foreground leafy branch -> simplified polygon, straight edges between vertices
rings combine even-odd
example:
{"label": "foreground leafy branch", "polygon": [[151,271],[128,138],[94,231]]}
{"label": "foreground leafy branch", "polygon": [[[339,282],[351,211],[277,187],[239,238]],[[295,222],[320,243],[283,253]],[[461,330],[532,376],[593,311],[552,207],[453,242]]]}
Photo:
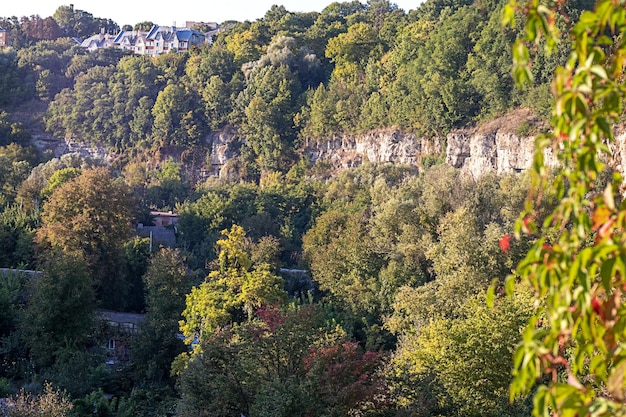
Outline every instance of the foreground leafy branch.
{"label": "foreground leafy branch", "polygon": [[[533,174],[533,187],[524,212],[516,224],[516,234],[539,235],[535,243],[506,284],[510,294],[517,280],[532,285],[539,307],[527,326],[514,358],[514,378],[510,392],[511,398],[530,392],[540,380],[534,399],[534,415],[582,416],[625,415],[626,319],[622,293],[626,288],[626,204],[617,202],[622,182],[622,176],[614,171],[606,189],[598,186],[604,172],[611,172],[612,158],[609,143],[614,140],[612,127],[622,113],[624,96],[623,71],[626,52],[623,36],[626,25],[625,5],[619,1],[599,0],[594,11],[585,11],[570,32],[572,47],[567,64],[557,69],[552,89],[556,99],[552,119],[552,132],[537,138]],[[513,48],[515,77],[518,84],[530,80],[531,49],[539,45],[554,48],[560,37],[556,23],[564,12],[565,2],[531,0],[520,3],[511,0],[504,14],[504,21],[512,24],[517,11],[526,14],[526,35]],[[535,217],[536,209],[547,187],[553,187],[561,202],[540,226]],[[543,154],[550,149],[558,157],[559,165],[555,181],[549,182]]]}

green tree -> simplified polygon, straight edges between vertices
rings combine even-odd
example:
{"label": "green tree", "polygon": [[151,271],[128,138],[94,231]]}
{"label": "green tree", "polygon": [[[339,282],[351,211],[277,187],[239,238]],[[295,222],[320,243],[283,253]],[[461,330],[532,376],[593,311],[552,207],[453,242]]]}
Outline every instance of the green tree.
{"label": "green tree", "polygon": [[162,146],[178,145],[179,146],[192,146],[199,143],[202,139],[205,133],[204,113],[198,110],[197,104],[200,98],[194,97],[194,93],[177,84],[168,84],[157,96],[152,112],[154,119],[152,133]]}
{"label": "green tree", "polygon": [[134,345],[133,351],[134,361],[145,374],[140,377],[155,382],[167,381],[171,364],[175,357],[185,351],[185,346],[177,336],[178,330],[178,323],[181,318],[181,313],[185,307],[185,296],[192,287],[192,277],[188,271],[180,251],[171,249],[163,249],[154,254],[150,260],[146,273],[143,278],[145,287],[146,305],[146,319]]}
{"label": "green tree", "polygon": [[137,23],[133,26],[132,30],[139,31],[149,31],[154,25],[154,23],[150,21],[144,21],[142,22]]}
{"label": "green tree", "polygon": [[97,33],[102,29],[107,33],[113,34],[119,31],[119,26],[114,22],[109,19],[102,19],[94,18],[92,14],[82,10],[74,9],[73,5],[68,6],[62,6],[58,7],[52,16],[67,37],[72,37],[85,38]]}
{"label": "green tree", "polygon": [[8,105],[16,103],[20,100],[27,98],[26,94],[29,92],[20,81],[23,75],[18,67],[17,51],[4,48],[0,53],[0,109],[4,109],[8,110]]}
{"label": "green tree", "polygon": [[258,26],[246,28],[246,25],[238,25],[229,33],[225,37],[225,45],[227,50],[233,54],[234,62],[238,65],[256,60],[260,57],[262,49],[255,30]]}
{"label": "green tree", "polygon": [[515,87],[510,68],[511,59],[509,46],[512,42],[515,35],[512,30],[508,30],[502,27],[499,13],[493,12],[483,28],[480,37],[474,46],[472,53],[468,56],[467,67],[471,74],[471,83],[481,95],[481,101],[480,112],[485,115],[497,115],[507,111],[512,104],[512,97],[515,91]]}
{"label": "green tree", "polygon": [[16,143],[12,143],[6,146],[0,146],[0,206],[10,205],[16,199],[20,185],[26,178],[32,166],[38,158],[32,148],[26,148]]}
{"label": "green tree", "polygon": [[34,265],[33,241],[39,218],[37,213],[26,209],[18,203],[11,204],[13,205],[6,206],[0,214],[0,266],[5,267],[26,267]]}
{"label": "green tree", "polygon": [[[532,313],[532,300],[528,289],[519,288],[514,300],[499,300],[493,309],[486,306],[484,302],[485,293],[481,292],[467,301],[456,318],[435,318],[416,331],[413,321],[407,320],[405,326],[399,331],[400,341],[392,360],[392,373],[403,383],[392,388],[400,392],[399,399],[407,409],[416,413],[421,406],[419,392],[429,385],[434,392],[440,387],[438,402],[428,411],[433,414],[448,409],[446,415],[481,416],[527,415],[529,406],[521,400],[509,405],[508,390],[512,360],[520,329]],[[397,314],[401,314],[401,305],[411,310],[410,304],[421,302],[404,292],[399,297]]]}
{"label": "green tree", "polygon": [[237,99],[238,109],[243,120],[242,130],[246,138],[246,143],[252,151],[260,167],[267,170],[276,170],[285,169],[293,159],[293,154],[295,134],[294,119],[301,87],[294,73],[285,64],[277,67],[269,66],[256,68],[249,76],[248,82],[245,90],[241,92]]}
{"label": "green tree", "polygon": [[64,348],[80,349],[85,347],[94,325],[93,309],[94,305],[94,294],[86,263],[79,255],[71,254],[65,254],[58,251],[49,253],[49,259],[43,264],[44,274],[34,282],[30,301],[21,325],[32,357],[37,365],[42,366],[52,365],[60,351]]}
{"label": "green tree", "polygon": [[314,138],[325,138],[329,137],[334,133],[339,130],[339,125],[335,116],[337,103],[339,99],[333,88],[326,88],[322,83],[314,90],[309,92],[307,103],[309,107],[306,121],[306,125],[302,133]]}
{"label": "green tree", "polygon": [[128,295],[127,310],[135,312],[141,312],[145,311],[145,287],[143,281],[143,277],[147,270],[150,257],[150,238],[141,238],[136,236],[124,244],[123,251],[126,268],[125,272],[128,280]]}
{"label": "green tree", "polygon": [[366,23],[360,22],[349,27],[347,32],[340,34],[336,37],[329,40],[326,49],[326,57],[336,64],[333,73],[334,77],[343,81],[357,81],[358,70],[363,71],[370,57],[377,59],[382,55],[382,48],[379,47],[378,35],[374,27]]}
{"label": "green tree", "polygon": [[316,219],[315,226],[307,232],[303,238],[303,249],[310,262],[310,267],[313,279],[319,283],[321,289],[329,291],[334,296],[357,314],[371,313],[376,314],[380,313],[380,300],[377,296],[377,279],[378,273],[383,264],[380,254],[376,253],[373,245],[367,234],[367,221],[363,212],[358,211],[351,213],[344,208],[326,211]]}
{"label": "green tree", "polygon": [[69,167],[68,168],[64,168],[57,171],[48,179],[48,183],[46,187],[41,191],[42,200],[50,196],[55,189],[67,182],[75,178],[81,174],[81,170],[79,168]]}
{"label": "green tree", "polygon": [[[24,276],[17,271],[8,271],[1,274],[0,277],[0,337],[6,337],[16,330],[19,324],[20,316],[23,313],[24,303],[22,296],[27,290],[28,281]],[[6,363],[2,368],[6,369]]]}

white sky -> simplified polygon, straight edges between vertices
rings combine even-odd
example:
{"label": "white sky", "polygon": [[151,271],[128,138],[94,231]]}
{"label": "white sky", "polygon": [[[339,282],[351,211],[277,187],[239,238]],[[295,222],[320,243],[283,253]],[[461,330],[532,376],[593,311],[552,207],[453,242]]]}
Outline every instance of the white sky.
{"label": "white sky", "polygon": [[[255,20],[262,17],[273,4],[283,4],[287,10],[297,12],[320,11],[334,1],[330,0],[226,0],[217,1],[195,0],[167,1],[133,0],[68,0],[67,2],[50,0],[3,0],[0,10],[0,17],[39,15],[44,18],[52,15],[59,6],[73,4],[75,8],[91,13],[96,18],[110,18],[121,26],[128,24],[132,25],[144,21],[151,21],[160,25],[172,25],[175,21],[178,26],[183,26],[186,21],[214,21],[220,23],[227,20]],[[393,2],[406,11],[417,8],[422,0],[397,0]]]}

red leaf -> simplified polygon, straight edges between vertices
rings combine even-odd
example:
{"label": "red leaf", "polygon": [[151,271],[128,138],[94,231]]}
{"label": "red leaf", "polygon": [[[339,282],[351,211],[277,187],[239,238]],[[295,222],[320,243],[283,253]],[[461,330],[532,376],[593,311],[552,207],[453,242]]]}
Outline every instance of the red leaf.
{"label": "red leaf", "polygon": [[602,316],[601,302],[597,299],[599,298],[594,297],[591,302],[593,310],[597,315]]}
{"label": "red leaf", "polygon": [[509,250],[511,246],[510,241],[511,236],[510,234],[506,234],[500,239],[499,243],[501,250],[506,254],[508,250]]}

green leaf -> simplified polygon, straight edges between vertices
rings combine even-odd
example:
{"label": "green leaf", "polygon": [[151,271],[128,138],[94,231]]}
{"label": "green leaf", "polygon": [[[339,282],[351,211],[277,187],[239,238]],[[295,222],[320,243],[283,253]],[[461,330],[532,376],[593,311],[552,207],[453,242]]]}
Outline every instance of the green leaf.
{"label": "green leaf", "polygon": [[498,282],[498,278],[495,278],[492,282],[492,283],[489,287],[486,294],[486,303],[489,308],[494,308],[495,288]]}

